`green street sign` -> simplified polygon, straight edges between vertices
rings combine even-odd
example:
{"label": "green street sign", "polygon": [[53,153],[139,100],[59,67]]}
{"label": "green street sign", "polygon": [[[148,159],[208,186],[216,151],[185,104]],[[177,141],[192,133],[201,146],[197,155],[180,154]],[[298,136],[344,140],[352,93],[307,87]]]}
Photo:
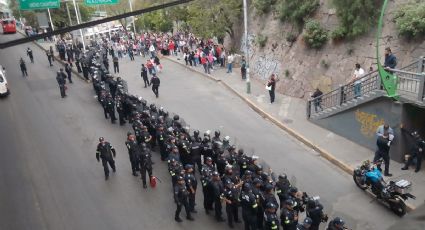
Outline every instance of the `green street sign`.
{"label": "green street sign", "polygon": [[23,10],[33,10],[40,9],[55,8],[59,8],[60,6],[60,1],[58,0],[19,0],[20,4],[20,9]]}
{"label": "green street sign", "polygon": [[118,4],[119,0],[85,0],[86,5],[107,5]]}

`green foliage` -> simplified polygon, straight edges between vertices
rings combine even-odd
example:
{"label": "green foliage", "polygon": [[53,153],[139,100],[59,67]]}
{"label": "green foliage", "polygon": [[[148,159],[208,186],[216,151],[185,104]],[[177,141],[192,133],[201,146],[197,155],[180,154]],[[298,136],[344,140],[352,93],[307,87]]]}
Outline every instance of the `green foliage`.
{"label": "green foliage", "polygon": [[150,13],[144,14],[137,19],[136,24],[136,28],[139,29],[157,31],[163,32],[167,32],[171,31],[173,27],[173,23],[170,17],[166,15],[167,14],[163,11],[155,11]]}
{"label": "green foliage", "polygon": [[[50,10],[53,23],[56,27],[61,28],[62,28],[70,26],[67,12],[65,3],[62,3],[58,9],[52,9]],[[79,4],[79,6],[81,17],[82,22],[86,22],[90,20],[92,15],[95,10],[91,7],[89,7],[83,4]],[[72,11],[73,7],[72,4],[69,5],[70,9],[70,15],[73,26],[77,24],[77,20],[74,9]]]}
{"label": "green foliage", "polygon": [[288,21],[301,25],[305,22],[307,18],[311,15],[318,9],[319,5],[319,0],[281,0],[281,2],[279,6],[278,7],[278,14],[281,21]]}
{"label": "green foliage", "polygon": [[397,26],[397,28],[400,34],[409,38],[417,37],[425,35],[425,2],[418,3],[411,3],[405,5],[399,9],[396,13],[395,21]]}
{"label": "green foliage", "polygon": [[355,37],[359,35],[363,34],[369,30],[371,26],[377,24],[377,17],[379,14],[384,0],[333,0],[333,3],[336,9],[336,12],[340,22],[340,25],[336,32],[332,34],[332,38],[337,39],[341,39],[346,37],[351,38]]}
{"label": "green foliage", "polygon": [[320,24],[320,23],[314,20],[310,20],[312,21],[307,22],[305,26],[305,32],[303,37],[308,47],[318,49],[322,47],[327,42],[328,38],[328,33]]}
{"label": "green foliage", "polygon": [[256,37],[256,43],[262,48],[264,48],[266,46],[268,39],[268,37],[266,36],[264,36],[260,34]]}
{"label": "green foliage", "polygon": [[341,27],[337,27],[336,29],[331,32],[330,37],[334,40],[343,40],[346,36],[347,33],[346,32],[345,28]]}
{"label": "green foliage", "polygon": [[289,33],[288,35],[287,33],[286,40],[287,41],[292,43],[295,42],[297,39],[297,35],[293,33]]}
{"label": "green foliage", "polygon": [[259,15],[265,14],[269,12],[271,8],[271,6],[275,4],[276,2],[276,0],[253,0],[252,4],[253,4],[254,7]]}

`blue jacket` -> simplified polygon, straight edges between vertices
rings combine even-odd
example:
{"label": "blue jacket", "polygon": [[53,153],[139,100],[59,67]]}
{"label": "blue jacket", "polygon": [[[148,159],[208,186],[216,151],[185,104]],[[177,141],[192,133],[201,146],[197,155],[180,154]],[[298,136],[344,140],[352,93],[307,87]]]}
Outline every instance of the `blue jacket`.
{"label": "blue jacket", "polygon": [[396,57],[392,54],[388,55],[385,58],[385,60],[384,67],[388,67],[394,69],[396,67],[397,63]]}

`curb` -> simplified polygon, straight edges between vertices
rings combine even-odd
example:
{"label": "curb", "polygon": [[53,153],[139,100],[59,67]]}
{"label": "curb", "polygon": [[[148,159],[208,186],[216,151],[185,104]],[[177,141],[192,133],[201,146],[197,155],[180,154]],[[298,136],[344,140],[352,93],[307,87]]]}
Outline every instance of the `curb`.
{"label": "curb", "polygon": [[[324,158],[348,174],[353,175],[354,168],[345,163],[338,159],[330,153],[316,145],[294,130],[288,127],[253,103],[252,101],[237,91],[228,84],[223,81],[196,69],[188,67],[182,63],[178,62],[179,61],[163,56],[168,60],[183,66],[193,72],[200,74],[206,78],[221,84],[230,91],[237,95],[241,99],[247,103],[249,107],[259,114],[264,118],[268,119],[274,124],[304,144],[320,154],[320,156]],[[410,204],[406,203],[406,207],[408,212],[410,212],[416,209],[416,207]],[[372,194],[371,191],[367,193]]]}
{"label": "curb", "polygon": [[[76,69],[75,71],[72,67],[72,72],[77,76],[87,83],[90,83],[90,81],[85,79],[84,77],[80,75]],[[46,49],[36,41],[32,41],[32,43],[33,43],[42,50],[45,51],[47,51],[47,49]],[[63,61],[58,58],[59,57],[53,56],[54,59],[58,62],[64,66],[65,66],[66,62]],[[22,31],[17,30],[20,34],[26,36],[26,35],[21,32]]]}

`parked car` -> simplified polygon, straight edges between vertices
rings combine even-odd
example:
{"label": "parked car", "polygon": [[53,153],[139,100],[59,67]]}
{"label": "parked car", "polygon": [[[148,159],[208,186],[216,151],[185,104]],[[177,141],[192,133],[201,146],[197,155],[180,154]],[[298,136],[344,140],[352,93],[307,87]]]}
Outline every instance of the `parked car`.
{"label": "parked car", "polygon": [[9,90],[8,85],[6,77],[6,72],[4,67],[1,67],[0,72],[0,96],[6,96],[10,94],[10,88]]}

